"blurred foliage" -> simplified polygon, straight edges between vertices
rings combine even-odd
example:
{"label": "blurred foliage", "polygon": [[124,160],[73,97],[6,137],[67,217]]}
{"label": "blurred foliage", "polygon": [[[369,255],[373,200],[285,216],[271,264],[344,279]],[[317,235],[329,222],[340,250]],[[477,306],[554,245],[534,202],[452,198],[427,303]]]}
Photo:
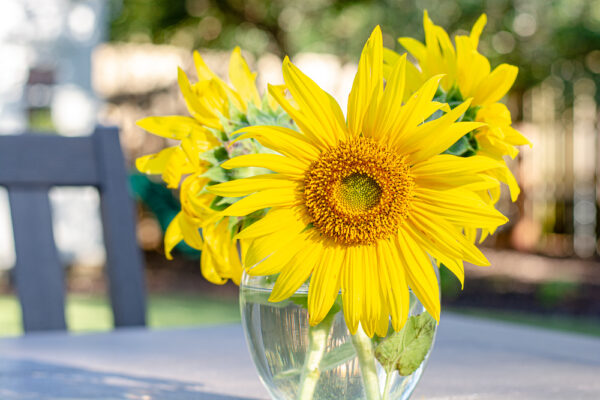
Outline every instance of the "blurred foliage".
{"label": "blurred foliage", "polygon": [[[173,192],[169,189],[161,182],[155,182],[146,175],[135,172],[131,172],[129,176],[129,185],[136,199],[142,203],[156,218],[161,228],[163,234],[173,219],[181,209],[180,201],[174,197]],[[177,251],[186,256],[197,259],[199,256],[200,252],[181,241],[176,247]]]}
{"label": "blurred foliage", "polygon": [[[236,298],[211,297],[207,295],[163,293],[165,294],[150,294],[148,301],[148,327],[153,328],[166,328],[222,324],[239,322],[240,318],[239,304]],[[73,332],[88,332],[109,331],[113,329],[113,318],[108,299],[97,295],[89,295],[70,293],[66,299],[66,317],[69,330]],[[20,335],[22,331],[21,311],[16,296],[0,295],[0,337]]]}
{"label": "blurred foliage", "polygon": [[493,309],[471,308],[455,308],[451,307],[446,310],[458,314],[471,316],[495,321],[499,321],[522,325],[526,325],[544,329],[550,329],[565,332],[572,334],[577,333],[596,337],[600,337],[600,321],[594,317],[588,317],[561,315],[542,315],[529,312],[523,312]]}
{"label": "blurred foliage", "polygon": [[566,301],[570,298],[576,297],[580,289],[580,284],[576,282],[551,281],[541,284],[536,291],[536,298],[541,305],[549,309],[555,308]]}
{"label": "blurred foliage", "polygon": [[29,110],[29,130],[37,132],[51,132],[55,131],[51,116],[51,112],[49,108],[34,108]]}
{"label": "blurred foliage", "polygon": [[422,19],[423,10],[428,9],[434,21],[454,33],[469,29],[480,14],[484,12],[488,15],[488,24],[482,38],[481,50],[495,65],[506,62],[518,65],[521,70],[515,90],[524,90],[553,74],[567,83],[583,76],[593,76],[598,82],[600,71],[600,0],[458,0],[454,1],[440,0],[306,0],[302,2],[291,0],[112,0],[112,19],[111,40],[167,43],[187,48],[220,48],[229,49],[237,45],[256,55],[269,52],[281,55],[307,51],[333,53],[346,59],[355,60],[371,30],[378,24],[383,28],[385,45],[401,50],[395,39],[399,36],[411,36],[423,40]]}

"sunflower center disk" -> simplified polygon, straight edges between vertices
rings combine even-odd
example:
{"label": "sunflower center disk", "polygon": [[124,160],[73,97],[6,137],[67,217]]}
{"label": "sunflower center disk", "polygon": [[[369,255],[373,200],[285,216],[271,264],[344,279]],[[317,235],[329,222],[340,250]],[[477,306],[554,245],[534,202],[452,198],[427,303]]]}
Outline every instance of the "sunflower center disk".
{"label": "sunflower center disk", "polygon": [[317,161],[313,163],[305,176],[304,185],[304,197],[306,209],[315,228],[323,235],[339,243],[349,245],[369,244],[381,239],[389,238],[396,234],[400,225],[408,215],[415,180],[410,173],[410,166],[406,163],[405,158],[395,153],[371,139],[359,137],[345,142],[340,142],[338,146],[323,153]]}
{"label": "sunflower center disk", "polygon": [[382,190],[376,180],[365,174],[355,173],[342,179],[334,195],[338,203],[349,212],[365,212],[377,205],[381,197]]}

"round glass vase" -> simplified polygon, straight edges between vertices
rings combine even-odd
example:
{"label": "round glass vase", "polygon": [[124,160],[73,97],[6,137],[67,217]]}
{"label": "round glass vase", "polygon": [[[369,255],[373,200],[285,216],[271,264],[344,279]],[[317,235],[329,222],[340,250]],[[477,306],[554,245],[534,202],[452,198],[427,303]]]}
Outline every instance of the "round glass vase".
{"label": "round glass vase", "polygon": [[340,295],[327,317],[318,325],[313,327],[309,326],[307,309],[308,283],[304,284],[290,299],[277,303],[267,301],[277,276],[254,277],[244,273],[240,287],[240,302],[243,325],[250,353],[261,380],[274,400],[339,400],[343,399],[390,400],[405,400],[409,398],[418,382],[425,367],[435,340],[437,323],[426,311],[418,299],[411,292],[409,314],[406,326],[399,332],[394,332],[390,324],[386,337],[369,338],[359,326],[357,333],[353,336],[346,327]]}

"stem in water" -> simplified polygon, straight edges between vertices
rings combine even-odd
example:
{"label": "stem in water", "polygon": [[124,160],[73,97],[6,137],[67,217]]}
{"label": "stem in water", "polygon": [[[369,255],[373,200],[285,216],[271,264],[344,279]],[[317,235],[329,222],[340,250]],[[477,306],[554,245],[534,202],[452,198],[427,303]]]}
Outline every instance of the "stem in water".
{"label": "stem in water", "polygon": [[322,322],[315,326],[309,327],[309,347],[302,370],[300,386],[300,391],[298,396],[298,400],[312,400],[320,374],[319,366],[325,352],[328,338],[335,314],[326,317]]}
{"label": "stem in water", "polygon": [[368,400],[381,400],[379,382],[375,362],[375,358],[371,340],[359,326],[356,334],[352,336],[352,342],[356,350],[361,371],[366,398]]}

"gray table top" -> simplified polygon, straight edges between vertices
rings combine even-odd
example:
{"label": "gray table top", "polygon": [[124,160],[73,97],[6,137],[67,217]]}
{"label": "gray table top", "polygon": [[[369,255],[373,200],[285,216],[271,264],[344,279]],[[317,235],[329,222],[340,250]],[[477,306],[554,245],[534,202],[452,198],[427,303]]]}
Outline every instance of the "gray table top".
{"label": "gray table top", "polygon": [[[0,340],[0,400],[73,400],[77,399],[128,400],[227,400],[268,399],[250,360],[240,324],[222,326],[169,330],[131,329],[99,334],[74,335],[63,333],[45,333]],[[430,362],[412,399],[446,400],[507,399],[600,399],[600,339],[554,332],[445,314],[440,325],[438,337]]]}

